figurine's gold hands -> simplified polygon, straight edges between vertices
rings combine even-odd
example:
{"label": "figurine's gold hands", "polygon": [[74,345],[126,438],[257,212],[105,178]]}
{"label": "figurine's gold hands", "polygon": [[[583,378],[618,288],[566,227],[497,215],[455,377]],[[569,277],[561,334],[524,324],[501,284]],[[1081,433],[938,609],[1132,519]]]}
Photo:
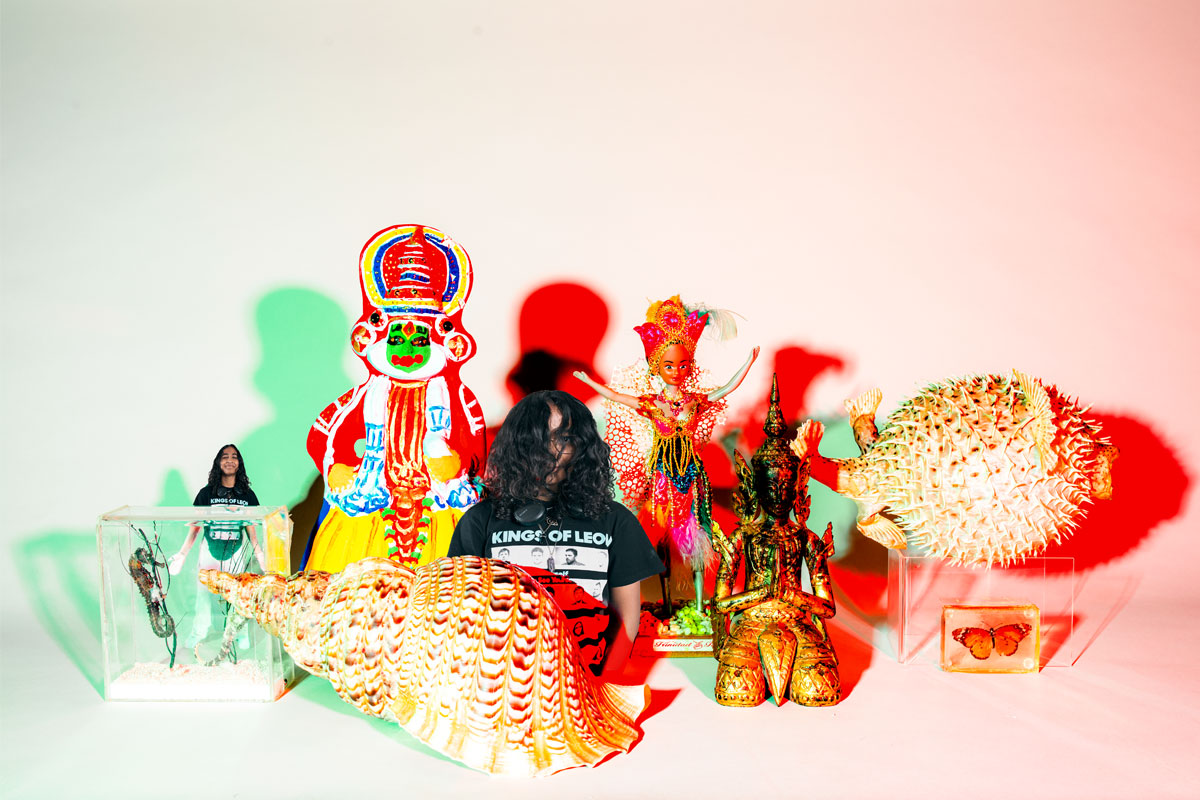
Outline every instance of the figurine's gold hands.
{"label": "figurine's gold hands", "polygon": [[799,429],[796,436],[790,444],[791,451],[799,458],[803,460],[809,456],[818,454],[818,447],[824,432],[823,423],[809,418]]}
{"label": "figurine's gold hands", "polygon": [[734,450],[734,469],[738,482],[734,489],[732,499],[733,511],[743,523],[762,521],[763,512],[759,503],[754,483],[754,475],[752,469],[740,452]]}
{"label": "figurine's gold hands", "polygon": [[835,616],[836,611],[832,601],[820,598],[811,598],[811,607],[814,615],[823,619],[829,619]]}
{"label": "figurine's gold hands", "polygon": [[808,538],[808,545],[810,553],[815,560],[823,562],[828,560],[835,552],[832,529],[832,523],[828,523],[826,530],[823,535],[819,537],[814,533],[810,531]]}
{"label": "figurine's gold hands", "polygon": [[735,552],[735,547],[733,541],[719,528],[714,526],[712,533],[711,540],[713,546],[719,558],[721,564],[726,564],[733,561]]}
{"label": "figurine's gold hands", "polygon": [[821,455],[818,448],[824,432],[824,425],[816,420],[809,419],[800,427],[795,438],[790,444],[791,451],[802,460],[809,460],[809,477],[836,491],[845,493],[848,489],[844,482],[847,478],[843,475],[838,461]]}
{"label": "figurine's gold hands", "polygon": [[349,487],[352,483],[355,477],[355,468],[344,464],[335,463],[330,468],[327,480],[327,484],[329,489],[335,492],[341,491]]}
{"label": "figurine's gold hands", "polygon": [[803,612],[809,612],[818,617],[826,619],[832,618],[836,612],[833,602],[795,589],[783,593],[778,599]]}

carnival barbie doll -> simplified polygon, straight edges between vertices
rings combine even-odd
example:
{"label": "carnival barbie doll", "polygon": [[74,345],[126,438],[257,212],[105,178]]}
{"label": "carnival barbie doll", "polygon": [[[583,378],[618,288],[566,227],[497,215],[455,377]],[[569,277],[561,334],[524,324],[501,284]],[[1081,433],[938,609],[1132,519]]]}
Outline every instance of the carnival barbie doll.
{"label": "carnival barbie doll", "polygon": [[[596,383],[581,371],[574,374],[609,401],[607,435],[625,505],[636,513],[648,503],[653,525],[666,531],[665,539],[695,574],[697,610],[702,602],[703,573],[714,559],[710,537],[716,523],[712,520],[709,481],[697,451],[707,442],[724,409],[724,398],[739,386],[760,351],[757,346],[744,364],[726,384],[716,389],[702,389],[693,359],[700,335],[709,324],[731,335],[735,328],[728,313],[700,307],[686,308],[676,296],[649,306],[646,323],[635,328],[643,342],[646,363],[618,376],[611,387]],[[664,584],[664,610],[670,614],[669,586]]]}

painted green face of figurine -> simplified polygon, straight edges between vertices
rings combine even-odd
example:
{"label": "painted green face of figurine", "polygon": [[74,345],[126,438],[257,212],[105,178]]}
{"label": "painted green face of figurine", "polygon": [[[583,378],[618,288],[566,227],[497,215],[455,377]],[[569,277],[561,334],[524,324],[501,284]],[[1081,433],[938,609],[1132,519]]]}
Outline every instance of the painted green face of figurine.
{"label": "painted green face of figurine", "polygon": [[394,368],[405,373],[412,373],[421,369],[429,359],[431,353],[430,328],[422,323],[407,320],[393,322],[388,332],[386,357],[389,364]]}

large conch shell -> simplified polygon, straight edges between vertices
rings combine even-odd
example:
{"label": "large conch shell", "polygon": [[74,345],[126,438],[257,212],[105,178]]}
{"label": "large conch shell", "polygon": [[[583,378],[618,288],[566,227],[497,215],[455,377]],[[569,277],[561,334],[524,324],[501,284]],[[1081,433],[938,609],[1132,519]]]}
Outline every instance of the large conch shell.
{"label": "large conch shell", "polygon": [[633,722],[648,704],[649,689],[600,682],[583,666],[561,610],[535,580],[516,566],[470,556],[441,559],[412,571],[386,559],[370,558],[351,564],[342,573],[303,572],[289,580],[277,575],[230,574],[202,569],[200,581],[230,601],[237,612],[252,618],[280,640],[301,667],[330,681],[340,697],[363,712],[395,722],[433,748],[473,768],[495,774],[538,776],[598,762],[616,751],[627,751],[639,734]]}

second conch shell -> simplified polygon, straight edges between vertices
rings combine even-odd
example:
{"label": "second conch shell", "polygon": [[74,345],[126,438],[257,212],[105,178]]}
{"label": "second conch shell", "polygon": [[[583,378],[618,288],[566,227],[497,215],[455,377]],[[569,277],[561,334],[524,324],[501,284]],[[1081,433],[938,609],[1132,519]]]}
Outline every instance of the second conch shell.
{"label": "second conch shell", "polygon": [[516,566],[470,556],[441,559],[412,571],[385,559],[372,558],[353,563],[340,573],[304,572],[289,580],[277,575],[234,575],[203,569],[200,581],[279,638],[299,666],[330,681],[340,697],[363,712],[395,722],[433,748],[469,766],[493,774],[536,776],[596,763],[616,751],[627,751],[639,735],[633,722],[648,704],[648,689],[600,682],[583,666],[561,610],[535,580]]}

